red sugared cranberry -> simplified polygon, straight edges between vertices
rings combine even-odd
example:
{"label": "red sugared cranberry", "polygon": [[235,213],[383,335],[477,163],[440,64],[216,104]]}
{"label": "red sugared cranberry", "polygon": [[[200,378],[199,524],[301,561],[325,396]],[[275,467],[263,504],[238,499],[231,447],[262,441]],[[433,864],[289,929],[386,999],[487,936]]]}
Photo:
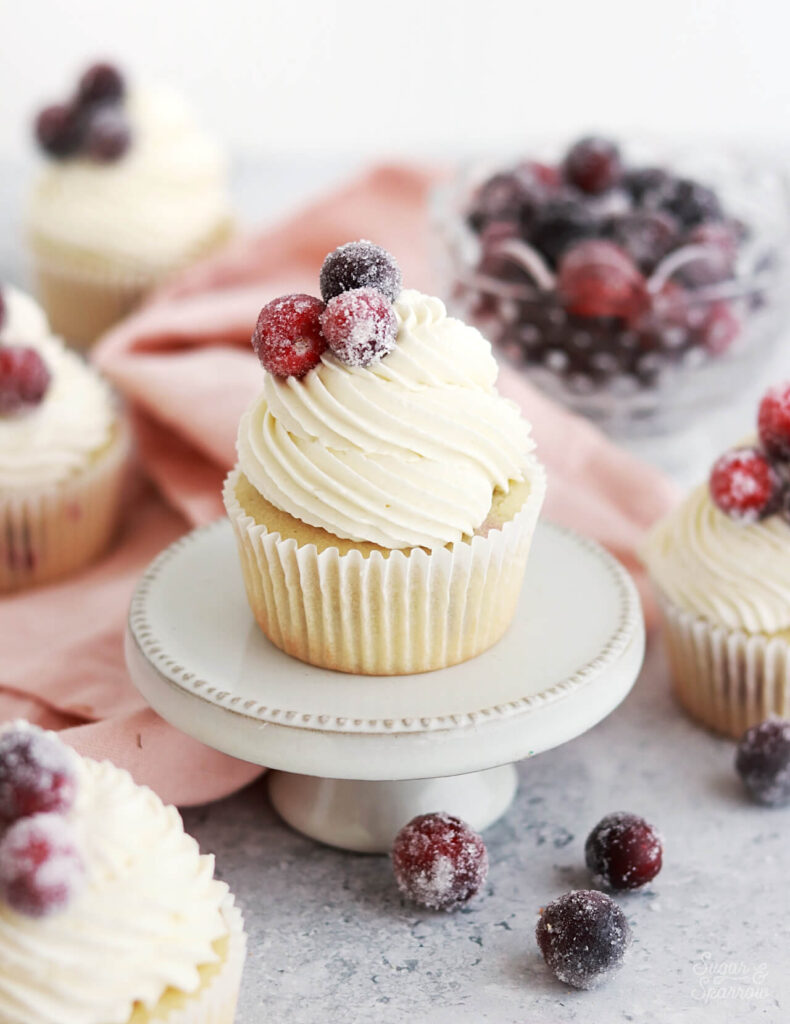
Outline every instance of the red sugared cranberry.
{"label": "red sugared cranberry", "polygon": [[360,288],[375,288],[392,301],[396,299],[402,288],[402,278],[400,268],[392,255],[383,248],[367,240],[345,243],[326,256],[320,274],[320,290],[325,303],[343,292]]}
{"label": "red sugared cranberry", "polygon": [[701,287],[715,284],[733,277],[738,243],[734,228],[730,224],[715,221],[701,224],[691,230],[686,239],[686,244],[697,246],[705,251],[700,257],[682,266],[678,272],[679,278],[690,287]]}
{"label": "red sugared cranberry", "polygon": [[318,364],[327,346],[321,328],[320,319],[325,307],[321,300],[305,294],[293,294],[276,298],[262,308],[251,340],[253,348],[265,369],[274,376],[290,376],[301,377]]}
{"label": "red sugared cranberry", "polygon": [[460,819],[445,813],[419,815],[401,829],[394,841],[392,849],[393,870],[400,890],[407,898],[432,909],[453,909],[465,903],[479,891],[487,876],[488,866],[487,852],[481,837]]}
{"label": "red sugared cranberry", "polygon": [[609,887],[619,890],[636,889],[648,883],[658,874],[662,865],[662,845],[660,837],[655,828],[642,818],[631,813],[619,812],[605,816],[588,835],[585,847],[586,864],[597,880]]}
{"label": "red sugared cranberry", "polygon": [[747,730],[738,744],[735,763],[737,771],[748,791],[756,801],[769,806],[783,806],[790,803],[790,722],[777,719],[769,719]]}
{"label": "red sugared cranberry", "polygon": [[752,446],[728,451],[716,462],[711,472],[709,484],[712,499],[718,508],[732,518],[745,523],[755,522],[777,510],[781,500],[782,490],[781,479],[770,461],[762,451]]}
{"label": "red sugared cranberry", "polygon": [[73,759],[68,749],[58,740],[42,731],[32,728],[11,728],[0,734],[0,822],[8,822],[42,812],[67,812],[73,804],[76,792],[76,779]]}
{"label": "red sugared cranberry", "polygon": [[100,62],[89,67],[80,78],[77,93],[78,102],[82,104],[115,103],[123,99],[125,92],[125,83],[121,72],[112,63]]}
{"label": "red sugared cranberry", "polygon": [[760,439],[766,450],[772,457],[783,460],[790,460],[790,381],[769,390],[761,401],[758,416],[758,426]]}
{"label": "red sugared cranberry", "polygon": [[112,162],[124,155],[128,149],[131,141],[131,135],[128,122],[122,110],[116,107],[101,106],[88,116],[84,142],[85,153],[96,162]]}
{"label": "red sugared cranberry", "polygon": [[568,182],[587,193],[596,195],[606,191],[618,184],[622,176],[622,165],[618,147],[610,141],[602,138],[589,137],[580,140],[572,146],[565,158],[564,165],[564,173]]}
{"label": "red sugared cranberry", "polygon": [[50,373],[40,353],[31,347],[15,345],[1,345],[0,350],[0,415],[7,415],[38,404],[46,394],[50,381]]}
{"label": "red sugared cranberry", "polygon": [[396,345],[398,327],[397,318],[390,302],[381,292],[371,288],[360,288],[341,293],[330,300],[321,316],[321,327],[327,343],[339,360],[350,366],[365,367],[387,355]]}
{"label": "red sugared cranberry", "polygon": [[42,149],[50,156],[61,159],[74,155],[79,149],[82,143],[83,123],[78,111],[73,106],[66,104],[57,104],[46,107],[38,114],[35,124],[35,136]]}
{"label": "red sugared cranberry", "polygon": [[0,895],[9,906],[18,913],[35,917],[42,917],[65,909],[75,894],[84,875],[84,868],[72,830],[65,818],[50,812],[21,819],[8,827],[0,842]]}
{"label": "red sugared cranberry", "polygon": [[731,304],[723,300],[717,300],[705,306],[695,327],[700,342],[707,351],[714,355],[721,355],[728,351],[739,335],[741,330],[741,323]]}
{"label": "red sugared cranberry", "polygon": [[601,240],[586,240],[567,251],[560,261],[557,283],[558,295],[566,310],[575,315],[587,317],[616,317],[633,322],[646,312],[649,302],[645,279],[628,255],[613,243]]}
{"label": "red sugared cranberry", "polygon": [[594,890],[580,890],[567,893],[552,902],[542,910],[536,929],[537,941],[547,965],[561,982],[580,989],[591,989],[620,968],[632,937],[626,917],[618,905],[607,894]]}

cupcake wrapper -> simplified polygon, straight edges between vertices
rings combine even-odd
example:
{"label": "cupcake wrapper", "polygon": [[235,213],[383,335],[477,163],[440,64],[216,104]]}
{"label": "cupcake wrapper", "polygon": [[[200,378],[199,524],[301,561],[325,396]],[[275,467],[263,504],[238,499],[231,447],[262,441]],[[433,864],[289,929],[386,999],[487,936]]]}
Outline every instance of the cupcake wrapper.
{"label": "cupcake wrapper", "polygon": [[545,476],[537,470],[532,491],[521,511],[500,529],[429,553],[422,549],[394,550],[386,557],[376,550],[366,558],[358,550],[342,555],[334,547],[319,553],[313,544],[298,546],[296,541],[270,532],[246,513],[235,496],[240,470],[234,469],[226,480],[223,497],[237,540],[248,599],[259,626],[269,639],[288,654],[319,667],[367,675],[397,675],[429,671],[470,659],[499,641],[514,616],[534,531],[545,492]]}
{"label": "cupcake wrapper", "polygon": [[751,634],[717,625],[681,610],[660,594],[659,601],[665,626],[664,636],[676,693],[680,702],[691,715],[713,730],[737,738],[749,727],[771,716],[790,717],[790,644],[782,638]]}
{"label": "cupcake wrapper", "polygon": [[69,574],[94,559],[110,542],[117,523],[131,447],[131,435],[124,421],[119,419],[117,433],[106,450],[90,465],[73,478],[50,487],[19,493],[0,494],[0,593],[44,582]]}

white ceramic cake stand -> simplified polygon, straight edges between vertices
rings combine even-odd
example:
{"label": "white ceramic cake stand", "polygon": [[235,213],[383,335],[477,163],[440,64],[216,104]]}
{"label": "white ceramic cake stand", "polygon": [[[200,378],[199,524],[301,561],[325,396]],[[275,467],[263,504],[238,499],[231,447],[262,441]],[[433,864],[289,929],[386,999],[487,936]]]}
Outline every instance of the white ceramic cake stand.
{"label": "white ceramic cake stand", "polygon": [[204,743],[239,758],[272,768],[269,791],[276,810],[291,826],[325,843],[357,851],[386,851],[396,831],[415,814],[439,810],[457,814],[482,831],[507,809],[517,789],[514,762],[563,743],[588,730],[612,711],[632,687],[644,658],[644,627],[638,595],[628,573],[598,545],[545,522],[538,528],[517,615],[507,634],[493,649],[466,663],[432,673],[394,677],[355,676],[311,667],[284,654],[261,634],[248,608],[230,524],[223,520],[189,534],[161,553],[141,578],[130,606],[125,655],[132,678],[147,701],[168,721]]}

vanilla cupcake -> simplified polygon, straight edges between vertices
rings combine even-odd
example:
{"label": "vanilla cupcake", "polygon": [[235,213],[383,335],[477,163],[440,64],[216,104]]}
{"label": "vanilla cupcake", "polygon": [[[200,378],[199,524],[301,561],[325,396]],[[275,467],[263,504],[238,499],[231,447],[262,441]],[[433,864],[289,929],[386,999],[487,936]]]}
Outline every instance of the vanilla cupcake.
{"label": "vanilla cupcake", "polygon": [[0,810],[7,826],[0,840],[0,1021],[10,1024],[233,1024],[245,950],[243,921],[226,884],[214,878],[214,858],[200,853],[196,841],[184,832],[179,813],[114,765],[78,757],[51,734],[20,721],[0,731]]}
{"label": "vanilla cupcake", "polygon": [[167,91],[128,91],[119,72],[110,65],[95,65],[84,74],[72,102],[45,108],[37,118],[36,139],[49,160],[34,188],[26,220],[40,297],[55,332],[77,347],[86,347],[137,304],[145,294],[173,272],[215,249],[230,236],[232,225],[224,162],[216,145],[198,128],[189,109],[178,96]]}
{"label": "vanilla cupcake", "polygon": [[497,642],[512,621],[545,488],[544,472],[534,457],[530,429],[515,406],[495,392],[497,368],[487,341],[473,328],[447,315],[441,300],[400,288],[400,272],[385,251],[365,242],[346,245],[328,256],[320,279],[324,301],[308,296],[285,296],[264,307],[252,342],[266,370],[261,393],[242,417],[238,434],[238,463],[225,482],[224,501],[237,538],[248,598],[260,628],[280,649],[313,665],[375,676],[435,670],[471,658]]}
{"label": "vanilla cupcake", "polygon": [[28,296],[4,287],[0,331],[0,592],[43,582],[71,573],[100,554],[110,542],[118,521],[131,443],[128,427],[105,380],[48,332],[46,320]]}
{"label": "vanilla cupcake", "polygon": [[708,484],[698,486],[674,511],[654,527],[642,552],[662,609],[667,650],[678,699],[693,716],[715,730],[738,738],[749,727],[773,715],[790,718],[790,385],[770,391],[759,407],[760,442],[729,450],[714,466]]}

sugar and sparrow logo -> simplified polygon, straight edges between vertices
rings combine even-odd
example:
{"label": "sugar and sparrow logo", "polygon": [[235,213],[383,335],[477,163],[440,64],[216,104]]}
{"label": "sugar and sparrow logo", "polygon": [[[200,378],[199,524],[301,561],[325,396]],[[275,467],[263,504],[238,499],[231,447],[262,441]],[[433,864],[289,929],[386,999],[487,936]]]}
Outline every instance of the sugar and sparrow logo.
{"label": "sugar and sparrow logo", "polygon": [[767,984],[769,971],[766,962],[752,963],[735,960],[716,960],[710,950],[702,953],[692,968],[698,984],[692,994],[695,999],[705,1004],[716,1001],[737,1000],[759,1001],[770,998],[771,991]]}

